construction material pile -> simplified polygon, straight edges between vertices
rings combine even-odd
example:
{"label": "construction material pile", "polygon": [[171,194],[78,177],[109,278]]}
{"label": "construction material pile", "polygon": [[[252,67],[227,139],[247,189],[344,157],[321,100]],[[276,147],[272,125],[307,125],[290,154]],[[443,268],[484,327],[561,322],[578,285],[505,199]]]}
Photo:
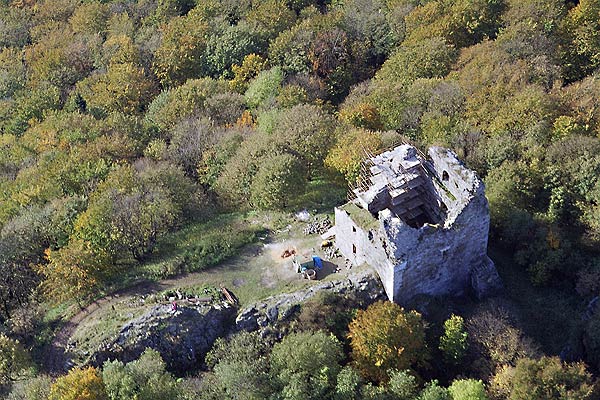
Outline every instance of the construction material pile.
{"label": "construction material pile", "polygon": [[304,235],[318,234],[322,234],[326,232],[333,226],[331,221],[327,215],[323,217],[315,217],[309,222],[307,224],[303,231]]}

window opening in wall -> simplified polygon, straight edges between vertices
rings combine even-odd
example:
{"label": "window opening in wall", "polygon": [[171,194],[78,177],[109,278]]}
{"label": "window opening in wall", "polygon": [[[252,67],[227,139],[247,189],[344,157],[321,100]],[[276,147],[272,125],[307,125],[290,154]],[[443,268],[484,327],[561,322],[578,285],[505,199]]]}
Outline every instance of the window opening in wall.
{"label": "window opening in wall", "polygon": [[352,231],[355,232],[356,232],[356,227],[354,226],[352,226]]}
{"label": "window opening in wall", "polygon": [[449,179],[449,175],[447,171],[443,171],[442,176],[442,181],[448,181]]}
{"label": "window opening in wall", "polygon": [[353,254],[357,254],[356,253],[357,250],[355,245],[353,243],[352,248]]}

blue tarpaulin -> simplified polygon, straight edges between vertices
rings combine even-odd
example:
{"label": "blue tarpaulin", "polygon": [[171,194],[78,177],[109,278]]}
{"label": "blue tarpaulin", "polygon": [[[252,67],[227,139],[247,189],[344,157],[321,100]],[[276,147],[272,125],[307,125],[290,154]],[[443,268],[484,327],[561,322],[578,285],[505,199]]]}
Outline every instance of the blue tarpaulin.
{"label": "blue tarpaulin", "polygon": [[322,259],[321,258],[317,256],[313,256],[313,260],[315,267],[317,267],[319,270],[322,269],[323,265]]}

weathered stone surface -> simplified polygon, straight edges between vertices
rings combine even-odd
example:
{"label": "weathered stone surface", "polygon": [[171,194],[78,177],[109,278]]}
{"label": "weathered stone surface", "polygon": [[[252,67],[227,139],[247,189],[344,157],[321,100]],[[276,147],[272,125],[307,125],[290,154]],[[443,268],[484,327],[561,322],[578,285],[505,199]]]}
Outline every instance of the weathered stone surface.
{"label": "weathered stone surface", "polygon": [[475,296],[479,299],[497,294],[503,289],[503,286],[500,278],[492,260],[489,258],[481,264],[473,268],[471,276],[471,283]]}
{"label": "weathered stone surface", "polygon": [[496,293],[502,284],[487,253],[487,245],[489,226],[489,212],[483,184],[473,171],[466,168],[450,150],[437,147],[430,148],[428,161],[410,145],[403,145],[370,159],[370,175],[362,179],[368,183],[355,190],[356,200],[335,210],[335,223],[336,243],[341,253],[355,265],[368,264],[378,272],[390,300],[403,304],[419,294],[436,296],[462,294],[472,286],[478,297]]}
{"label": "weathered stone surface", "polygon": [[185,307],[179,307],[177,312],[173,313],[169,305],[159,305],[154,307],[144,315],[129,322],[121,330],[116,339],[102,346],[91,358],[91,364],[98,365],[109,359],[117,359],[127,362],[137,359],[145,349],[149,347],[158,351],[172,371],[184,372],[199,366],[217,338],[224,335],[231,327],[236,311],[225,303],[211,306]]}
{"label": "weathered stone surface", "polygon": [[307,301],[320,292],[326,291],[339,294],[351,294],[365,303],[370,303],[385,298],[385,292],[378,277],[372,271],[365,270],[352,274],[345,279],[320,283],[307,289],[287,294],[283,294],[270,297],[248,307],[239,313],[236,320],[236,326],[237,330],[253,331],[258,330],[264,331],[268,330],[272,331],[274,326],[287,321],[303,302]]}

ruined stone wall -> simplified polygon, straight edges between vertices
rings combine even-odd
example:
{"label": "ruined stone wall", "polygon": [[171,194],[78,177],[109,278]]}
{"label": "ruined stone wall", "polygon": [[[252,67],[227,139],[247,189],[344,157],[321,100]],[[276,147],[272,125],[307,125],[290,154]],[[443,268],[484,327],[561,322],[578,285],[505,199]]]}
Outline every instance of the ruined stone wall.
{"label": "ruined stone wall", "polygon": [[[488,288],[497,287],[500,283],[492,262],[487,256],[487,243],[489,227],[489,212],[483,184],[474,172],[464,167],[453,152],[446,149],[434,147],[429,150],[431,160],[425,169],[430,200],[448,209],[444,221],[437,225],[426,224],[420,227],[412,227],[388,209],[380,211],[371,223],[364,223],[369,220],[359,212],[354,215],[341,208],[336,210],[336,240],[342,254],[356,264],[368,263],[378,272],[390,300],[400,303],[405,303],[418,294],[439,295],[461,295],[473,285],[478,296]],[[354,210],[345,206],[347,210]]]}
{"label": "ruined stone wall", "polygon": [[374,220],[373,227],[368,227],[360,226],[352,219],[350,214],[341,208],[335,208],[335,219],[336,243],[341,253],[355,265],[367,264],[374,268],[379,275],[385,290],[389,298],[393,300],[394,288],[394,264],[390,259],[386,250],[387,242],[380,221]]}
{"label": "ruined stone wall", "polygon": [[393,301],[403,303],[418,294],[441,295],[461,295],[469,288],[472,268],[488,260],[486,250],[489,219],[483,218],[481,212],[484,204],[478,201],[469,204],[460,215],[456,223],[451,227],[426,225],[417,229],[409,227],[397,218],[390,218],[387,223],[387,235],[395,245],[394,254],[397,262],[394,268]]}

